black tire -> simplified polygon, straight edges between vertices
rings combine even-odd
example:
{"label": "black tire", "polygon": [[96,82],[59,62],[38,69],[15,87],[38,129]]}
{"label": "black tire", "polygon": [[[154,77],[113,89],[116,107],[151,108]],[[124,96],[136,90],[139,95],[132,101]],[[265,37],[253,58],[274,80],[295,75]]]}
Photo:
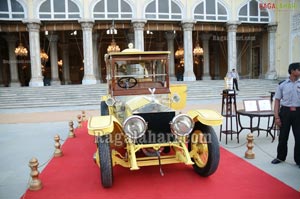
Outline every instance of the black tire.
{"label": "black tire", "polygon": [[109,112],[107,104],[106,105],[105,101],[101,101],[100,106],[100,115],[103,116],[105,115],[109,115]]}
{"label": "black tire", "polygon": [[194,167],[195,172],[202,176],[206,177],[212,175],[217,169],[219,164],[220,156],[220,151],[218,139],[214,130],[212,127],[205,125],[199,122],[197,122],[190,136],[188,147],[189,147],[189,151],[197,149],[197,155],[192,157],[192,159],[194,162],[193,169]]}
{"label": "black tire", "polygon": [[113,174],[112,159],[110,145],[109,139],[109,135],[105,135],[101,136],[98,136],[98,151],[100,163],[100,167],[101,181],[102,185],[104,188],[108,188],[112,186],[113,182]]}

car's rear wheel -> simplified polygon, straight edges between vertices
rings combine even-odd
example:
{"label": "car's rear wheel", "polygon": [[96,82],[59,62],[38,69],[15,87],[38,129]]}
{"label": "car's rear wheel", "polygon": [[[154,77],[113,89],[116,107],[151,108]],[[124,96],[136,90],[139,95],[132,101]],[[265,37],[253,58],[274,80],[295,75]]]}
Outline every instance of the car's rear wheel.
{"label": "car's rear wheel", "polygon": [[113,174],[112,159],[110,145],[109,139],[109,135],[105,135],[101,136],[98,136],[98,151],[100,162],[100,169],[102,186],[106,188],[111,187],[113,182]]}
{"label": "car's rear wheel", "polygon": [[189,140],[189,144],[188,146],[190,151],[195,151],[192,155],[192,160],[193,160],[195,164],[193,166],[194,170],[200,175],[205,177],[211,175],[217,170],[219,162],[220,157],[220,153],[219,144],[216,134],[212,127],[202,124],[198,121],[195,125],[193,132],[192,132]]}

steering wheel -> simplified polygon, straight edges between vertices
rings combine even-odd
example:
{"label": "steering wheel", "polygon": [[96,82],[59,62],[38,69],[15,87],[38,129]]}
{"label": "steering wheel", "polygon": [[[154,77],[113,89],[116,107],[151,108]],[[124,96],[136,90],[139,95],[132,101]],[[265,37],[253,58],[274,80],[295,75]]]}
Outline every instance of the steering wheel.
{"label": "steering wheel", "polygon": [[119,79],[117,83],[119,87],[129,89],[127,88],[131,88],[137,85],[137,79],[133,77],[123,77]]}

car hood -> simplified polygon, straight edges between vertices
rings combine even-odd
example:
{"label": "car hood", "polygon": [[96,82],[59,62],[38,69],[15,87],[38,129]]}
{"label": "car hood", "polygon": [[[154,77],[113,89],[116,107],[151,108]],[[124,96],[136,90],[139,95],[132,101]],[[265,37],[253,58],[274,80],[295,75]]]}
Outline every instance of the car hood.
{"label": "car hood", "polygon": [[135,114],[138,113],[145,113],[162,112],[168,112],[172,111],[172,109],[164,105],[157,103],[153,102],[149,102],[151,103],[144,105],[144,106],[139,108],[132,112]]}
{"label": "car hood", "polygon": [[169,112],[174,110],[169,107],[161,103],[157,100],[150,97],[137,97],[127,102],[126,105],[127,110],[133,114],[142,113],[164,112]]}

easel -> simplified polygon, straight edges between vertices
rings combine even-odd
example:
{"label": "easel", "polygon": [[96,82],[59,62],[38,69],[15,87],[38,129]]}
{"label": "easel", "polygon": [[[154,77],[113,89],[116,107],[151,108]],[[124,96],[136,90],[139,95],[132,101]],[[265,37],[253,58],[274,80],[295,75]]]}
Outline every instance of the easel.
{"label": "easel", "polygon": [[[237,134],[237,139],[239,144],[239,142],[238,123],[236,109],[237,111],[236,102],[236,94],[235,90],[228,89],[224,89],[222,93],[222,104],[221,113],[225,118],[225,129],[223,129],[223,123],[220,127],[220,140],[221,142],[222,133],[226,135],[226,145],[227,143],[227,135],[229,134],[231,135],[231,139],[232,141],[232,136],[233,134]],[[236,130],[233,130],[233,119],[235,119],[236,126]]]}

